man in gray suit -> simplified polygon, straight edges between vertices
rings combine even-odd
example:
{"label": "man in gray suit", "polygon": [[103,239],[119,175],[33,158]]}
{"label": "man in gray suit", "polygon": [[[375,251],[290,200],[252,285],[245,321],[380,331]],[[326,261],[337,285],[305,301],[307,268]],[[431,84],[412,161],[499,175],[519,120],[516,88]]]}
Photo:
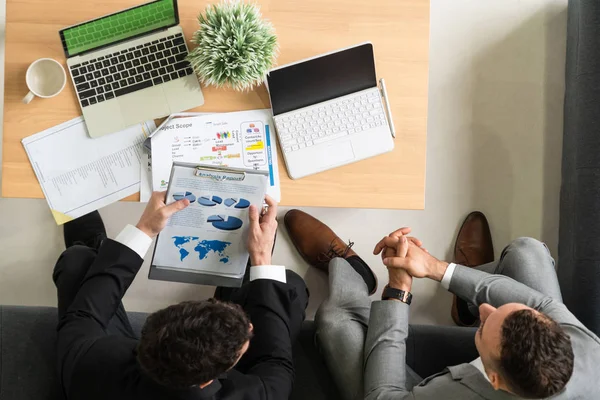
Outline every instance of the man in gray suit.
{"label": "man in gray suit", "polygon": [[[499,261],[473,268],[448,263],[438,260],[422,249],[420,241],[406,236],[411,229],[403,228],[385,237],[376,247],[389,271],[389,282],[384,291],[386,300],[371,302],[368,296],[375,291],[376,281],[368,266],[332,231],[319,221],[300,211],[291,210],[284,221],[296,247],[307,262],[329,272],[330,293],[316,314],[317,338],[329,368],[344,399],[394,400],[411,399],[488,399],[551,398],[559,400],[600,398],[600,340],[574,317],[562,303],[553,260],[544,244],[529,238],[518,239],[505,248]],[[410,292],[413,277],[434,279],[456,295],[479,307],[481,323],[479,329],[409,325]]]}

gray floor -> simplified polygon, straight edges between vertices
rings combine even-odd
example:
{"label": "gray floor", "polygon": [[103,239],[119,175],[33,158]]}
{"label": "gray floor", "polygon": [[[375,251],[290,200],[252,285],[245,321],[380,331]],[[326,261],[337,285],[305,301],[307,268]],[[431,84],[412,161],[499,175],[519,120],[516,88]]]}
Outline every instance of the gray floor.
{"label": "gray floor", "polygon": [[[431,21],[426,206],[425,211],[306,209],[333,227],[342,237],[356,242],[355,249],[376,269],[381,282],[385,284],[386,270],[372,253],[373,246],[384,235],[400,226],[412,226],[431,253],[441,258],[449,257],[459,223],[470,210],[479,209],[489,216],[497,252],[512,238],[528,235],[545,240],[555,255],[558,233],[558,215],[567,0],[454,0],[431,0]],[[55,305],[55,292],[50,276],[55,261],[62,249],[62,230],[54,224],[44,200],[0,199],[0,304]],[[212,288],[147,280],[147,260],[125,299],[126,308],[150,311],[181,300],[208,297]],[[435,283],[421,280],[415,282],[412,321],[416,323],[451,323],[448,313],[451,297]],[[292,249],[285,232],[281,230],[273,261],[297,271],[306,278],[312,293],[310,308],[311,314],[327,290],[325,277],[305,264]],[[144,208],[139,204],[118,203],[101,210],[111,236],[115,236],[125,223],[135,223]]]}

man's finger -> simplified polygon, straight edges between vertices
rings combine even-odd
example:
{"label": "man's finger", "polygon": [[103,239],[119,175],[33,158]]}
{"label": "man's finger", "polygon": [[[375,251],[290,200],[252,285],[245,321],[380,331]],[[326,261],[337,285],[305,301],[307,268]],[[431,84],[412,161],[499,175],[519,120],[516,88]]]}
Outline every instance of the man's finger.
{"label": "man's finger", "polygon": [[384,250],[383,240],[382,240],[378,242],[374,248],[373,253],[375,255],[376,255],[382,252],[383,248]]}
{"label": "man's finger", "polygon": [[418,249],[419,250],[423,251],[427,253],[429,253],[427,249],[423,247],[418,246],[418,245],[413,242],[409,240],[409,245],[410,247],[414,247]]}
{"label": "man's finger", "polygon": [[261,219],[260,213],[258,207],[254,205],[251,205],[249,209],[249,213],[250,229],[254,231],[260,231],[261,229],[260,225]]}
{"label": "man's finger", "polygon": [[401,237],[394,237],[386,236],[377,244],[374,250],[374,254],[376,255],[378,254],[387,247],[389,247],[395,249],[398,245]]}
{"label": "man's finger", "polygon": [[391,247],[391,248],[395,249],[399,242],[399,238],[397,237],[393,237],[387,236],[383,238],[382,238],[378,244],[376,246],[374,250],[374,254],[378,254],[387,247]]}
{"label": "man's finger", "polygon": [[260,217],[257,206],[253,205],[251,205],[249,209],[249,215],[250,227],[259,225]]}
{"label": "man's finger", "polygon": [[156,202],[157,201],[163,203],[165,203],[166,197],[166,191],[154,191],[150,199],[150,202],[154,201]]}
{"label": "man's finger", "polygon": [[395,268],[404,268],[406,260],[405,258],[395,257],[388,257],[383,260],[383,262],[386,267]]}
{"label": "man's finger", "polygon": [[422,247],[423,244],[422,241],[414,237],[408,237],[409,240],[417,246],[420,247]]}
{"label": "man's finger", "polygon": [[407,235],[413,230],[409,227],[403,227],[389,234],[388,236],[400,237],[401,236]]}
{"label": "man's finger", "polygon": [[185,199],[179,200],[168,205],[164,208],[168,216],[170,216],[177,212],[182,210],[188,207],[190,203],[189,199]]}
{"label": "man's finger", "polygon": [[386,247],[384,241],[386,237],[385,237],[379,241],[376,245],[373,251],[373,254],[376,255],[382,252],[385,248]]}
{"label": "man's finger", "polygon": [[400,242],[397,247],[396,256],[401,258],[405,258],[407,254],[409,246],[409,245],[408,241],[405,235],[400,238]]}
{"label": "man's finger", "polygon": [[263,222],[268,222],[275,221],[277,216],[277,204],[275,200],[268,195],[265,196],[265,201],[268,207],[267,211],[262,217]]}
{"label": "man's finger", "polygon": [[383,241],[385,240],[383,239],[379,241],[374,248],[373,253],[375,255],[376,255],[382,252],[383,249],[384,251],[385,245]]}

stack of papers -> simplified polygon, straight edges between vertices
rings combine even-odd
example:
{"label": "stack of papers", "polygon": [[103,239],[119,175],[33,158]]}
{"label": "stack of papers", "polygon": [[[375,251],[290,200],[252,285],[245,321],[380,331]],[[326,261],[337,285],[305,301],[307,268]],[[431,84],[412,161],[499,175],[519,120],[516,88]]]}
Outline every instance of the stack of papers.
{"label": "stack of papers", "polygon": [[128,128],[123,131],[93,139],[89,137],[83,118],[79,117],[21,140],[57,224],[62,224],[103,207],[135,193],[140,190],[140,170],[142,165],[143,143],[150,133],[156,129],[155,124],[151,121]]}
{"label": "stack of papers", "polygon": [[144,158],[141,174],[141,201],[148,201],[152,191],[163,191],[167,189],[173,162],[181,162],[196,163],[205,165],[247,169],[269,172],[269,179],[267,193],[279,203],[281,196],[275,134],[269,109],[237,112],[209,114],[203,113],[188,113],[171,115],[151,136],[151,153]]}

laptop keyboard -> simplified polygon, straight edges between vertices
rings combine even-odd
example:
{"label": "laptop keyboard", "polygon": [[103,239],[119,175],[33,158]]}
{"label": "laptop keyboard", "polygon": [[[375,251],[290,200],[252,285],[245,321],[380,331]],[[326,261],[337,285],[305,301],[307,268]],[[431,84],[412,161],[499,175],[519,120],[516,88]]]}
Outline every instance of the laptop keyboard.
{"label": "laptop keyboard", "polygon": [[302,111],[283,116],[277,119],[276,124],[281,146],[284,153],[289,153],[336,139],[381,126],[386,126],[387,122],[380,97],[376,91],[371,91],[352,98],[344,98]]}
{"label": "laptop keyboard", "polygon": [[183,35],[179,33],[141,45],[136,46],[69,67],[70,69],[82,107],[92,105],[166,82],[193,74],[193,70],[190,65],[185,59],[188,53]]}

